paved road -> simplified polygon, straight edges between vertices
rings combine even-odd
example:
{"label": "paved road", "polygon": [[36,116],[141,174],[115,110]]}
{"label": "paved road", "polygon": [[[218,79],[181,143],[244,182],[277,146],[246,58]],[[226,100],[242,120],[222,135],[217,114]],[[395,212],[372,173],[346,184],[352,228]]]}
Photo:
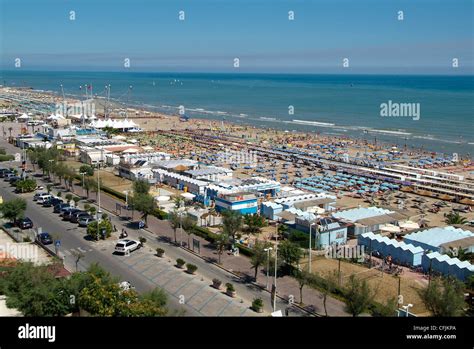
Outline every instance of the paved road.
{"label": "paved road", "polygon": [[[144,292],[157,287],[163,288],[169,295],[169,307],[172,312],[189,316],[249,316],[256,315],[249,307],[249,302],[241,303],[239,298],[233,299],[209,286],[211,283],[210,278],[198,275],[192,276],[174,266],[174,260],[167,258],[159,258],[154,256],[152,248],[148,247],[135,251],[129,256],[114,255],[113,250],[116,240],[112,238],[105,241],[93,242],[85,239],[85,228],[80,228],[75,224],[61,220],[59,216],[52,213],[52,208],[45,208],[32,201],[33,193],[20,195],[28,201],[26,215],[32,219],[36,227],[40,227],[54,236],[58,237],[61,242],[59,254],[64,256],[64,263],[73,271],[75,267],[74,251],[81,252],[85,255],[78,264],[79,270],[85,270],[91,264],[96,262],[114,275],[131,282],[139,292]],[[14,193],[12,187],[6,182],[2,181],[0,185],[0,193],[5,201],[20,196]],[[48,249],[54,251],[54,246],[49,244]],[[213,274],[203,273],[208,276]]]}

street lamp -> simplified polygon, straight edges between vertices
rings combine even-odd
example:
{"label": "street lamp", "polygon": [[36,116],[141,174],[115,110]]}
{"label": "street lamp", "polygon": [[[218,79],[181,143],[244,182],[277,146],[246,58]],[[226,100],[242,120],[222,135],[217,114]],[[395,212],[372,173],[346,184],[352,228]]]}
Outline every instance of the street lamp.
{"label": "street lamp", "polygon": [[50,181],[51,179],[52,163],[55,161],[52,159],[47,160],[49,161],[49,172],[48,170],[49,176]]}
{"label": "street lamp", "polygon": [[274,313],[276,311],[276,307],[277,289],[277,264],[278,246],[278,241],[275,245],[275,263],[274,270],[275,268],[274,275],[274,291],[273,308]]}
{"label": "street lamp", "polygon": [[86,172],[80,172],[80,173],[82,176],[82,184],[83,192],[83,196],[86,196],[84,195],[85,193],[85,176]]}
{"label": "street lamp", "polygon": [[264,251],[267,252],[267,278],[266,289],[268,289],[269,285],[269,275],[270,259],[270,251],[271,251],[274,249],[271,247],[267,248],[265,248]]}
{"label": "street lamp", "polygon": [[315,225],[317,226],[317,223],[315,222],[311,223],[310,222],[309,233],[309,252],[308,250],[309,256],[309,272],[311,273],[312,268],[311,257],[312,246],[311,242],[312,236],[312,226]]}

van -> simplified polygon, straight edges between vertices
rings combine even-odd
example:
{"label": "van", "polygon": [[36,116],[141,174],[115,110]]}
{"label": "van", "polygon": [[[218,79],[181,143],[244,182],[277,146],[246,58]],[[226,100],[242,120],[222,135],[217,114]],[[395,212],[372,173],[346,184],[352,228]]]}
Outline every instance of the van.
{"label": "van", "polygon": [[49,200],[53,198],[53,196],[49,194],[44,194],[46,195],[42,195],[38,197],[36,201],[37,203],[42,205],[44,202]]}

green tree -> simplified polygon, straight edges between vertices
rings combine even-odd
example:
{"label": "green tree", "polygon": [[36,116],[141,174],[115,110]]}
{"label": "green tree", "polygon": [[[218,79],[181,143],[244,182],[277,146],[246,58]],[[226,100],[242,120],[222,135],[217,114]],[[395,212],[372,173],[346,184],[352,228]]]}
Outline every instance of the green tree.
{"label": "green tree", "polygon": [[459,214],[459,212],[451,212],[447,214],[445,219],[445,223],[449,225],[463,225],[467,223],[467,219]]}
{"label": "green tree", "polygon": [[247,233],[256,235],[260,233],[261,233],[263,227],[267,226],[268,224],[265,218],[266,217],[261,216],[257,214],[249,214],[244,216],[244,222],[246,226],[245,230]]}
{"label": "green tree", "polygon": [[271,244],[267,242],[256,241],[256,242],[252,250],[253,253],[250,259],[250,261],[251,265],[254,270],[254,276],[255,282],[257,282],[258,274],[258,268],[261,266],[266,264],[268,260],[268,253],[269,252],[265,251]]}
{"label": "green tree", "polygon": [[294,269],[293,271],[293,275],[297,281],[300,294],[300,303],[302,306],[303,302],[303,287],[312,283],[312,274],[308,272],[310,271],[304,270]]}
{"label": "green tree", "polygon": [[154,199],[150,194],[146,193],[137,193],[130,199],[132,208],[142,213],[142,217],[144,220],[146,225],[147,225],[147,221],[148,215],[152,213],[153,212],[155,207],[154,203]]}
{"label": "green tree", "polygon": [[73,199],[75,206],[76,207],[77,207],[80,200],[80,198],[76,196],[74,196]]}
{"label": "green tree", "polygon": [[68,204],[72,201],[73,197],[71,193],[69,193],[65,195],[65,198]]}
{"label": "green tree", "polygon": [[281,259],[285,264],[291,270],[298,265],[301,258],[303,254],[302,249],[296,244],[290,241],[286,240],[278,244],[278,252]]}
{"label": "green tree", "polygon": [[14,223],[19,219],[23,217],[27,206],[26,200],[22,198],[16,198],[11,200],[10,200],[0,204],[0,211],[3,215],[3,217],[9,220]]}
{"label": "green tree", "polygon": [[188,214],[186,214],[182,219],[182,227],[188,236],[188,248],[190,248],[190,237],[191,235],[194,231],[196,227],[196,224],[193,218]]}
{"label": "green tree", "polygon": [[429,286],[419,291],[420,297],[428,310],[436,317],[450,317],[463,315],[465,306],[466,306],[464,299],[464,286],[460,281],[453,277],[443,277],[439,278],[433,278],[430,283]]}
{"label": "green tree", "polygon": [[7,296],[7,307],[16,308],[26,316],[40,317],[47,316],[63,316],[70,312],[69,295],[61,291],[61,286],[48,266],[36,266],[32,263],[28,262],[19,262],[15,267],[2,278],[2,288]]}
{"label": "green tree", "polygon": [[138,195],[139,194],[148,194],[150,189],[150,185],[148,181],[143,179],[138,179],[133,182],[133,192],[134,196]]}
{"label": "green tree", "polygon": [[369,308],[376,293],[372,291],[366,280],[362,280],[358,279],[355,275],[351,275],[345,288],[344,293],[346,305],[346,311],[354,317],[358,316]]}
{"label": "green tree", "polygon": [[230,242],[230,238],[228,234],[222,231],[217,236],[214,242],[215,243],[218,255],[218,263],[221,264],[221,256],[224,251],[229,244]]}
{"label": "green tree", "polygon": [[87,176],[92,177],[94,174],[94,168],[92,166],[88,165],[81,165],[79,169],[79,173],[84,173],[86,177]]}
{"label": "green tree", "polygon": [[88,224],[87,229],[87,235],[91,238],[95,240],[97,240],[103,236],[101,232],[105,231],[105,238],[109,238],[111,235],[113,227],[112,226],[111,222],[108,220],[101,220],[100,222],[98,221],[92,222]]}
{"label": "green tree", "polygon": [[174,242],[177,243],[177,229],[181,227],[181,223],[180,214],[176,209],[169,213],[168,218],[169,222],[174,233]]}
{"label": "green tree", "polygon": [[35,190],[37,187],[37,183],[35,179],[31,179],[27,178],[27,179],[20,180],[15,183],[15,186],[18,192],[23,193],[31,192]]}
{"label": "green tree", "polygon": [[230,210],[226,210],[222,213],[223,221],[222,219],[223,232],[229,236],[232,240],[230,241],[235,244],[237,232],[241,230],[243,223],[243,219],[241,214],[237,211]]}
{"label": "green tree", "polygon": [[47,189],[47,193],[50,194],[51,193],[52,185],[51,184],[47,184],[46,189]]}
{"label": "green tree", "polygon": [[392,297],[388,299],[387,299],[385,303],[381,304],[377,304],[375,305],[373,311],[372,309],[372,314],[373,316],[384,317],[394,317],[397,315],[398,305],[398,301],[396,297]]}

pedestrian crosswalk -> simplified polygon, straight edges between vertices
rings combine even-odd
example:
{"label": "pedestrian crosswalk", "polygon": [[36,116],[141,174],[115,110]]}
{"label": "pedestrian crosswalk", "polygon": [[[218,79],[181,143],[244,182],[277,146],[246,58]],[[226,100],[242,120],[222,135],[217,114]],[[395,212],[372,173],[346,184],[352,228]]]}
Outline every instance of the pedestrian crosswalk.
{"label": "pedestrian crosswalk", "polygon": [[61,251],[63,255],[67,256],[71,256],[76,255],[80,253],[84,254],[90,252],[94,250],[92,248],[86,249],[85,249],[81,247],[77,247],[75,248],[65,249]]}

